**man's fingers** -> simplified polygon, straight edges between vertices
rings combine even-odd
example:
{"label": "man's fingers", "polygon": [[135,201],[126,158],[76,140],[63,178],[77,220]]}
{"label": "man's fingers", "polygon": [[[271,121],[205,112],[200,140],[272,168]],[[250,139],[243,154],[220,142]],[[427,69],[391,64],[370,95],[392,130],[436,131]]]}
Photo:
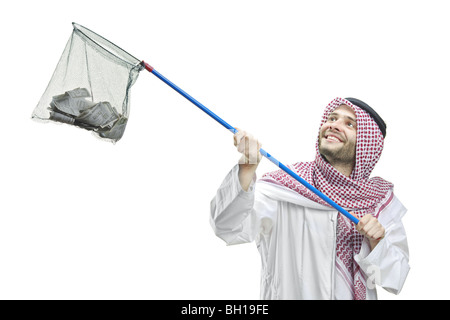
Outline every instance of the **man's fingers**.
{"label": "man's fingers", "polygon": [[384,228],[383,230],[379,230],[375,233],[373,234],[372,238],[375,240],[381,240],[384,236]]}
{"label": "man's fingers", "polygon": [[[384,237],[385,231],[384,227],[382,226],[376,218],[369,214],[368,214],[359,219],[359,221],[360,221],[356,227],[357,231],[361,234],[369,238],[370,239],[376,240],[381,238]],[[356,215],[352,213],[354,216]]]}
{"label": "man's fingers", "polygon": [[238,143],[237,148],[239,152],[244,154],[244,155],[248,156],[249,148],[249,138],[248,134],[244,132],[244,135],[243,135]]}
{"label": "man's fingers", "polygon": [[234,136],[234,145],[237,146],[238,146],[244,136],[245,136],[246,132],[238,128],[236,128],[237,132]]}
{"label": "man's fingers", "polygon": [[377,221],[376,222],[376,223],[371,226],[368,230],[366,234],[366,236],[374,240],[380,239],[380,238],[384,237],[385,231],[384,227]]}
{"label": "man's fingers", "polygon": [[261,143],[253,136],[245,131],[235,127],[236,131],[234,135],[234,144],[237,148],[238,152],[243,154],[238,164],[258,164],[262,157],[261,153],[259,151],[261,147]]}

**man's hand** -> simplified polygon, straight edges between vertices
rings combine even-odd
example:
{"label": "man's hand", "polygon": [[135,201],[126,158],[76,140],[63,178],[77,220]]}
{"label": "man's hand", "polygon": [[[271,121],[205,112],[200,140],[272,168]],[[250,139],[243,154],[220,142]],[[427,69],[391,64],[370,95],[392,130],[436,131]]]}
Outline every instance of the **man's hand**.
{"label": "man's hand", "polygon": [[364,215],[362,218],[358,218],[353,212],[349,212],[353,215],[359,219],[359,223],[356,226],[356,230],[361,234],[368,238],[370,245],[372,251],[379,242],[385,235],[385,229],[378,220],[373,215],[369,214]]}
{"label": "man's hand", "polygon": [[254,137],[250,134],[236,127],[237,132],[234,136],[234,144],[239,152],[243,154],[239,162],[239,178],[241,186],[243,190],[247,191],[250,185],[259,163],[263,157],[259,151],[261,147],[261,143]]}
{"label": "man's hand", "polygon": [[247,132],[236,127],[237,132],[234,136],[234,144],[239,152],[243,154],[238,164],[252,165],[257,167],[262,158],[262,156],[259,150],[261,147],[261,143],[257,139]]}

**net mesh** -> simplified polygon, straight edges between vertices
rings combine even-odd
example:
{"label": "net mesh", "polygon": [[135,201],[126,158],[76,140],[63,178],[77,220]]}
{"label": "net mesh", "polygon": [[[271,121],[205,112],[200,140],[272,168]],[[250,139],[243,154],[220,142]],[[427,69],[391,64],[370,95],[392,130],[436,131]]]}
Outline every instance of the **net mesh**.
{"label": "net mesh", "polygon": [[42,97],[33,112],[32,118],[37,120],[50,121],[68,124],[92,131],[96,136],[115,143],[122,138],[129,117],[130,95],[130,89],[136,81],[140,72],[144,67],[139,60],[104,38],[83,26],[73,23],[73,31],[50,81]]}

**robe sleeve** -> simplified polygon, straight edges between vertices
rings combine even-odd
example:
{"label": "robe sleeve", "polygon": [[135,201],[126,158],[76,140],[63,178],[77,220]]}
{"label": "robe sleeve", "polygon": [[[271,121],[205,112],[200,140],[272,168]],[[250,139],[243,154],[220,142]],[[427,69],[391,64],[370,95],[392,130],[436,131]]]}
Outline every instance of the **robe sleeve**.
{"label": "robe sleeve", "polygon": [[273,224],[277,206],[277,202],[255,191],[256,174],[249,187],[248,191],[244,191],[240,184],[238,176],[239,167],[237,164],[228,174],[217,191],[216,195],[211,202],[211,210],[210,223],[216,235],[227,243],[228,245],[252,242],[261,233],[265,234],[270,233]]}
{"label": "robe sleeve", "polygon": [[378,218],[380,222],[385,228],[385,237],[379,242],[375,248],[371,251],[368,242],[364,241],[363,245],[359,254],[355,256],[355,260],[367,276],[367,283],[368,287],[375,284],[381,286],[390,293],[399,294],[405,281],[410,268],[409,263],[409,254],[406,233],[403,225],[401,219],[407,210],[395,196],[393,201],[385,211],[381,212]]}

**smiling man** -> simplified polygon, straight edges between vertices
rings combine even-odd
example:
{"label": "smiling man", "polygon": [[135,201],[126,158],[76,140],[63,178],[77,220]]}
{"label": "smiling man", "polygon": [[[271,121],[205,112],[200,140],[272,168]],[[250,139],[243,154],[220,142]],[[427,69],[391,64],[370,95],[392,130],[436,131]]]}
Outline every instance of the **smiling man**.
{"label": "smiling man", "polygon": [[329,116],[326,123],[321,128],[319,138],[319,150],[322,156],[335,168],[346,176],[350,176],[354,166],[356,146],[356,135],[357,129],[356,116],[353,110],[349,106],[342,104],[333,111]]}
{"label": "smiling man", "polygon": [[256,181],[256,170],[261,159],[259,140],[239,128],[234,137],[234,144],[242,155],[240,162],[229,172],[211,203],[211,224],[216,234],[228,244],[237,244],[255,241],[261,256],[261,299],[377,299],[376,284],[395,294],[400,292],[409,270],[409,257],[406,235],[401,220],[406,210],[394,194],[392,183],[378,177],[369,177],[381,154],[386,134],[386,125],[379,115],[369,106],[360,100],[352,98],[335,98],[326,108],[321,122],[316,145],[316,157],[314,161],[294,163],[289,168],[358,218],[360,222],[356,226],[346,218],[282,170],[271,172]]}

